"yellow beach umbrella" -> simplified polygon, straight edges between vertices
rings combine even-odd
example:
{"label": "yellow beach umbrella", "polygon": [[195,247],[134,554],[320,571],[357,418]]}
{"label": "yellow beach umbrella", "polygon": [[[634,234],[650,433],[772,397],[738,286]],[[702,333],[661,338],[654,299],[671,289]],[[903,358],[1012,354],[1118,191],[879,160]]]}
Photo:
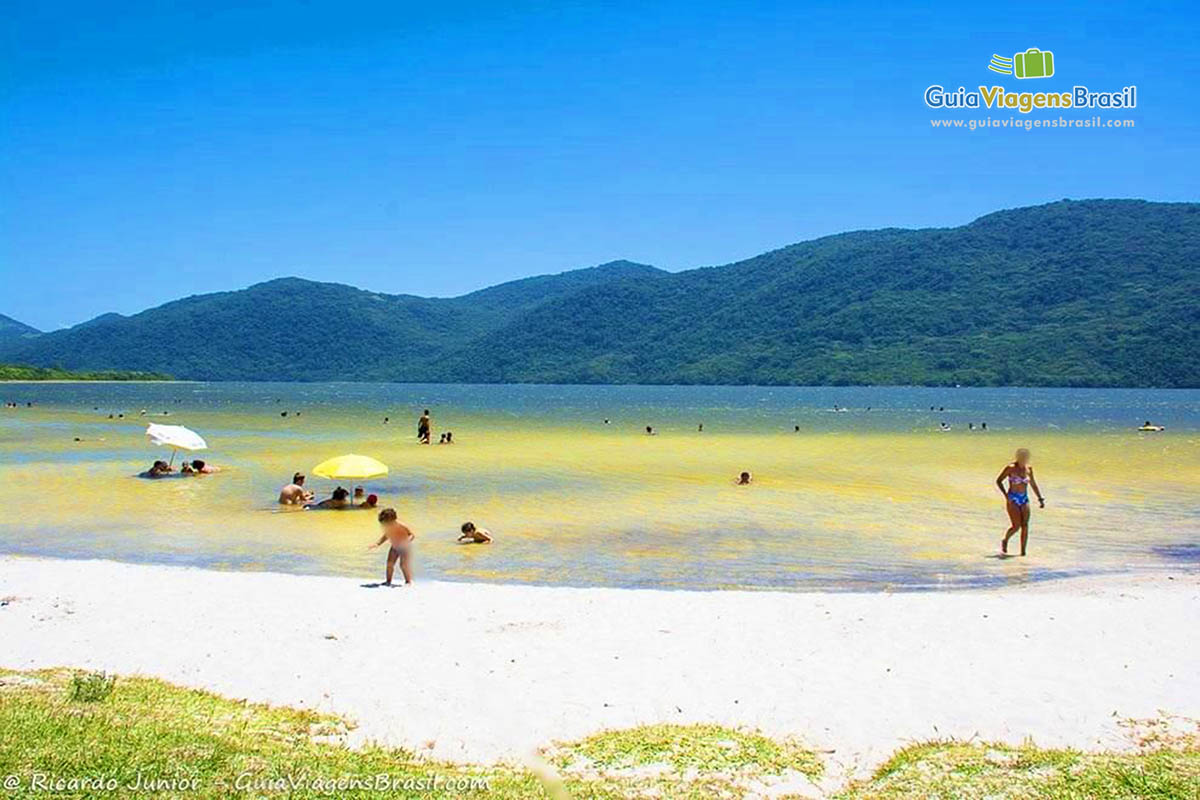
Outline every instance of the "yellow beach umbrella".
{"label": "yellow beach umbrella", "polygon": [[389,470],[387,466],[381,462],[368,456],[353,454],[348,454],[323,461],[311,470],[313,474],[323,478],[335,480],[352,480],[373,478],[387,475]]}

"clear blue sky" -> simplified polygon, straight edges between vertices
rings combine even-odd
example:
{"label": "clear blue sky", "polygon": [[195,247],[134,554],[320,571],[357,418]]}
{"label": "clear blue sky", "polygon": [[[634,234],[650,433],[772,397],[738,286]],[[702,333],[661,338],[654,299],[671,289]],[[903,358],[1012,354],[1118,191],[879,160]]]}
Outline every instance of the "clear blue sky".
{"label": "clear blue sky", "polygon": [[[9,3],[0,29],[0,312],[48,330],[110,311],[134,312],[183,295],[237,288],[285,274],[345,282],[379,291],[448,296],[514,278],[628,258],[674,270],[731,261],[793,242],[859,227],[958,225],[995,209],[1087,196],[1197,201],[1200,172],[1197,98],[1200,4],[1186,3],[777,3],[740,2],[411,4],[400,2],[221,3]],[[929,83],[1021,89],[1140,87],[1135,130],[969,132],[936,130],[921,96]],[[1019,81],[987,72],[988,58],[1036,46],[1055,52],[1058,75],[1045,81]]]}

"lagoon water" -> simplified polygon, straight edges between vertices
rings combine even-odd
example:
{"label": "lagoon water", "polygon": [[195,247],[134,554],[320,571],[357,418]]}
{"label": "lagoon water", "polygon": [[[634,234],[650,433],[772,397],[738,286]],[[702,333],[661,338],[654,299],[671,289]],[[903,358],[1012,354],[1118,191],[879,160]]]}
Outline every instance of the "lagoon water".
{"label": "lagoon water", "polygon": [[[1200,392],[1143,390],[697,387],[198,383],[33,383],[0,385],[0,398],[21,404],[0,414],[0,552],[378,578],[384,553],[365,549],[378,534],[372,513],[283,510],[273,503],[281,484],[329,456],[352,452],[373,455],[391,466],[389,477],[363,482],[417,531],[418,578],[655,588],[852,589],[936,589],[1030,581],[1085,573],[1196,568],[1200,556]],[[995,558],[1007,517],[993,480],[1018,446],[1029,446],[1048,508],[1034,511],[1029,559]],[[164,454],[142,435],[147,421],[187,425],[206,436],[210,449],[198,455],[224,469],[219,475],[151,481],[132,477]],[[426,406],[433,411],[435,432],[454,431],[454,446],[420,446],[415,441],[415,419]],[[468,518],[494,532],[492,546],[456,546],[457,527]],[[1134,430],[1146,418],[1168,427],[1162,434]],[[309,486],[325,497],[335,484],[310,477]],[[756,476],[748,488],[733,485],[742,469]],[[987,422],[988,432],[968,431],[968,423]]]}

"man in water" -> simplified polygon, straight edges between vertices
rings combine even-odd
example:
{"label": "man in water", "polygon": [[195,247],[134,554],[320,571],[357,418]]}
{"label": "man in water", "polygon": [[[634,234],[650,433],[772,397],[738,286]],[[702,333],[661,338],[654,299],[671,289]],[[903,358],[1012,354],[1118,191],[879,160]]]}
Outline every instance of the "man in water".
{"label": "man in water", "polygon": [[287,505],[300,505],[311,501],[314,497],[313,493],[308,491],[303,488],[306,476],[298,472],[293,475],[292,482],[281,489],[278,502]]}
{"label": "man in water", "polygon": [[429,444],[431,433],[431,419],[429,409],[425,409],[417,424],[417,435],[419,443]]}
{"label": "man in water", "polygon": [[379,511],[378,519],[382,533],[379,539],[367,549],[373,549],[387,542],[391,543],[386,564],[386,578],[384,585],[391,586],[396,562],[399,561],[406,585],[412,584],[411,553],[412,545],[415,535],[406,525],[398,521],[396,512],[392,507]]}

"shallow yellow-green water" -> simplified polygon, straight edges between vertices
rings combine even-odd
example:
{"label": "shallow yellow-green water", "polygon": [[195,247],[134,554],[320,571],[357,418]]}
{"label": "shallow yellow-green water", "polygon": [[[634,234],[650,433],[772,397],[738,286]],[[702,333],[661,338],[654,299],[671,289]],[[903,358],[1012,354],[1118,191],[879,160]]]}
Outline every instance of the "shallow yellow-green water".
{"label": "shallow yellow-green water", "polygon": [[[281,510],[273,500],[292,472],[348,451],[371,455],[392,466],[389,477],[360,482],[418,532],[416,563],[422,577],[563,584],[695,588],[930,588],[1026,581],[1087,572],[1190,568],[1200,549],[1200,432],[1196,428],[1196,393],[1089,394],[913,389],[797,390],[613,387],[389,387],[166,384],[162,385],[26,385],[5,387],[23,405],[0,416],[0,552],[379,577],[384,553],[365,549],[378,533],[373,513]],[[994,558],[1007,519],[994,480],[1017,446],[1029,446],[1048,507],[1033,510],[1030,558]],[[185,424],[207,436],[211,449],[198,455],[223,468],[219,475],[152,481],[132,477],[164,453],[144,441],[146,421]],[[426,404],[434,409],[435,431],[454,430],[454,446],[415,444],[414,420]],[[467,519],[491,530],[497,541],[491,546],[456,546],[457,527]],[[1151,412],[1174,422],[1164,434],[1141,435],[1124,422]],[[335,484],[309,476],[309,486],[325,497]],[[850,412],[833,412],[829,394],[846,397]],[[755,474],[751,486],[733,485],[742,469]],[[988,432],[966,430],[978,418],[990,420]]]}

